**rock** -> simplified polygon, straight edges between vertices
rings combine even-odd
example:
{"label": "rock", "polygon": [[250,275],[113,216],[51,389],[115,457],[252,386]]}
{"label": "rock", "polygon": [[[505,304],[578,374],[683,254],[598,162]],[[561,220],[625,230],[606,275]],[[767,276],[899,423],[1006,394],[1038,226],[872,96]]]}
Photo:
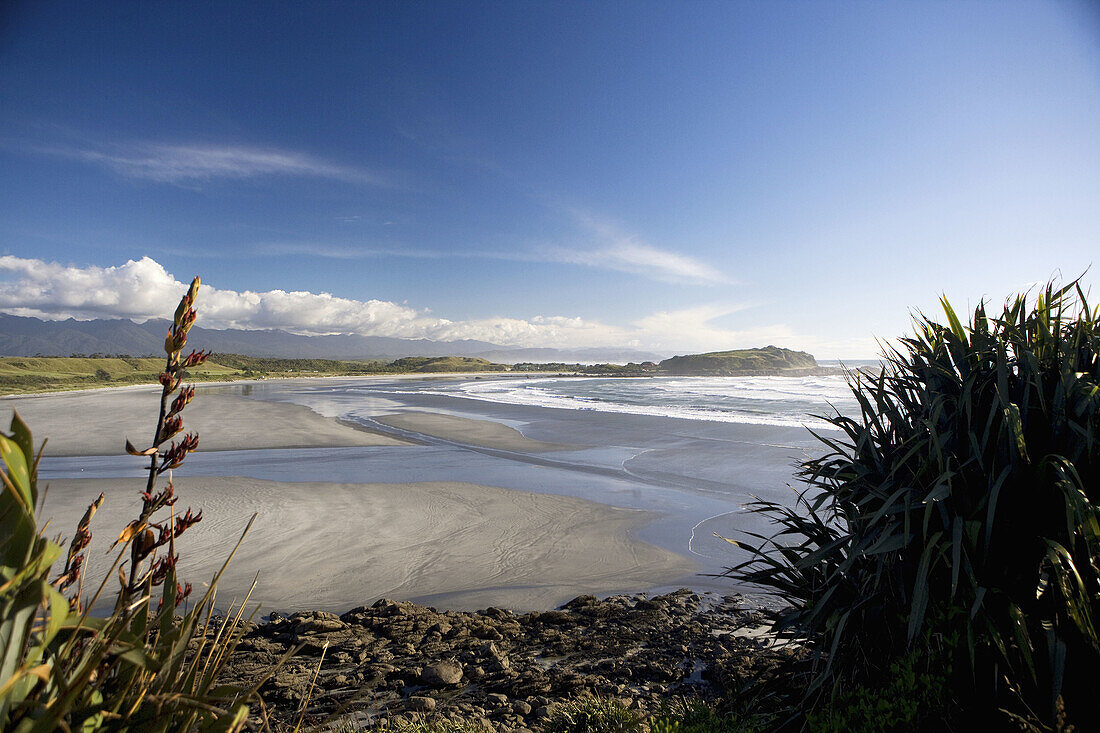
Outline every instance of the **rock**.
{"label": "rock", "polygon": [[796,644],[778,650],[737,630],[769,623],[769,614],[734,603],[718,606],[712,596],[701,602],[698,594],[683,590],[664,595],[579,596],[560,610],[519,614],[492,607],[480,612],[441,612],[406,601],[381,600],[370,607],[359,607],[340,616],[323,612],[296,613],[288,617],[276,616],[247,632],[228,666],[225,682],[246,682],[264,673],[294,644],[304,644],[308,653],[290,661],[259,691],[274,721],[294,720],[317,670],[318,652],[326,643],[330,646],[310,703],[309,716],[315,721],[363,703],[362,724],[433,714],[474,728],[487,716],[499,733],[535,728],[563,702],[585,693],[622,700],[643,715],[670,696],[691,695],[710,700],[730,689],[740,689],[747,681],[774,675],[789,662],[806,657],[805,649]]}
{"label": "rock", "polygon": [[590,607],[598,603],[597,599],[591,595],[580,595],[566,603],[562,608],[570,610],[577,610]]}
{"label": "rock", "polygon": [[423,681],[427,684],[434,686],[443,686],[456,685],[461,681],[463,673],[462,666],[456,662],[442,662],[425,667],[421,676]]}
{"label": "rock", "polygon": [[495,671],[503,671],[507,670],[511,667],[511,663],[507,656],[503,654],[492,640],[480,646],[479,653],[490,661],[490,667]]}
{"label": "rock", "polygon": [[304,614],[295,614],[290,620],[298,620],[293,629],[295,634],[312,634],[332,632],[343,630],[346,626],[335,613],[316,611]]}

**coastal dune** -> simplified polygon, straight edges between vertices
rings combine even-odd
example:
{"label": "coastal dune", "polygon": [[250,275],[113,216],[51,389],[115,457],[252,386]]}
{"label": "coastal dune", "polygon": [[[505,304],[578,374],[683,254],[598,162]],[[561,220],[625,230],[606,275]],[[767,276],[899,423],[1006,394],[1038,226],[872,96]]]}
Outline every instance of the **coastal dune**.
{"label": "coastal dune", "polygon": [[[459,610],[470,610],[493,605],[522,610],[551,608],[579,594],[630,591],[690,574],[696,569],[685,557],[633,539],[633,532],[653,519],[652,514],[606,506],[580,499],[453,482],[385,484],[285,483],[237,477],[176,477],[177,510],[202,509],[205,518],[180,540],[180,577],[195,584],[196,590],[220,568],[253,512],[259,515],[218,588],[222,603],[243,595],[259,570],[255,599],[268,609],[344,610],[387,596]],[[108,496],[94,519],[89,578],[101,578],[110,563],[105,549],[139,507],[143,481],[135,479],[74,479],[51,481],[45,513],[54,532],[71,532],[86,507],[101,491]]]}

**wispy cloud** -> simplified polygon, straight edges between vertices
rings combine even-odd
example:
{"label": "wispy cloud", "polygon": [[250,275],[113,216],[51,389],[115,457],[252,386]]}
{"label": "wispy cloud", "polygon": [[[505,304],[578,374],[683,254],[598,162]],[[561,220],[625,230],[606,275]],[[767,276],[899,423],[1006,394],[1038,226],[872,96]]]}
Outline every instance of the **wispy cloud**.
{"label": "wispy cloud", "polygon": [[126,177],[176,184],[191,184],[218,179],[243,179],[264,176],[287,176],[323,178],[390,187],[394,183],[382,174],[363,169],[334,164],[306,154],[292,151],[224,145],[188,145],[145,143],[134,143],[80,148],[48,148],[41,151],[104,166]]}
{"label": "wispy cloud", "polygon": [[[213,328],[276,329],[307,335],[342,333],[442,340],[477,339],[510,346],[542,346],[566,348],[598,346],[626,346],[664,351],[724,349],[773,342],[783,345],[794,338],[792,330],[782,324],[741,330],[723,328],[714,322],[742,310],[742,306],[710,306],[655,313],[622,327],[573,316],[541,315],[528,318],[498,317],[453,321],[407,305],[374,299],[360,300],[303,291],[238,291],[208,286],[203,289],[201,304],[202,326]],[[185,284],[167,272],[159,262],[147,257],[108,267],[79,267],[14,256],[0,256],[0,312],[50,319],[130,318],[138,321],[170,315]]]}
{"label": "wispy cloud", "polygon": [[357,245],[335,245],[318,242],[283,242],[257,244],[254,249],[258,254],[273,255],[303,255],[346,260],[391,257],[419,259],[437,259],[450,258],[552,263],[564,263],[628,273],[655,280],[667,282],[714,285],[733,282],[729,278],[714,268],[693,258],[673,252],[658,249],[628,238],[621,238],[613,242],[600,242],[589,250],[551,245],[505,251],[456,249],[449,251],[393,246]]}
{"label": "wispy cloud", "polygon": [[550,247],[550,258],[554,260],[626,272],[665,282],[711,285],[732,283],[732,279],[720,270],[694,257],[650,245],[637,236],[627,232],[614,223],[585,212],[571,210],[571,214],[583,231],[593,239],[592,246],[584,248]]}

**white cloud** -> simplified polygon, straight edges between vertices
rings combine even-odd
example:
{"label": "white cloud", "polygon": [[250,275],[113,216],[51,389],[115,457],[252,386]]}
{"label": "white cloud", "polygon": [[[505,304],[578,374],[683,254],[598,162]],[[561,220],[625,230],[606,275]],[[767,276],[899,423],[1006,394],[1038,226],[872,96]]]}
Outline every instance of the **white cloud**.
{"label": "white cloud", "polygon": [[573,217],[596,241],[595,246],[585,249],[551,248],[549,253],[552,260],[606,268],[642,275],[657,280],[669,282],[713,285],[730,283],[732,279],[716,268],[689,256],[651,246],[633,235],[625,232],[609,221],[581,212],[573,211]]}
{"label": "white cloud", "polygon": [[369,171],[333,164],[299,152],[222,145],[180,145],[137,143],[130,145],[116,145],[95,149],[53,149],[45,151],[105,166],[124,176],[168,183],[183,184],[201,182],[219,178],[240,179],[273,175],[316,177],[379,185],[391,185],[384,177]]}
{"label": "white cloud", "polygon": [[[440,340],[477,339],[508,346],[585,347],[631,347],[665,352],[725,349],[773,343],[788,345],[795,337],[790,328],[780,325],[741,330],[723,328],[713,323],[741,308],[710,306],[655,313],[623,327],[575,317],[539,316],[528,319],[501,317],[458,321],[432,316],[430,312],[383,300],[356,300],[323,293],[276,290],[259,292],[222,289],[206,284],[200,292],[199,325],[209,328],[276,329],[308,335],[341,333]],[[0,312],[50,319],[128,318],[139,321],[169,317],[186,286],[149,256],[114,267],[77,267],[8,255],[0,259],[0,299]]]}

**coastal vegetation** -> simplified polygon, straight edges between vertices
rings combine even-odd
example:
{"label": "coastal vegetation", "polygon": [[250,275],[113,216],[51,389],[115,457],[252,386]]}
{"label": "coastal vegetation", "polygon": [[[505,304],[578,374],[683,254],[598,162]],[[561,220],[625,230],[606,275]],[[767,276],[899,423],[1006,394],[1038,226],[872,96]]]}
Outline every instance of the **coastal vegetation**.
{"label": "coastal vegetation", "polygon": [[661,373],[672,375],[711,376],[774,375],[795,375],[811,373],[819,368],[815,358],[809,353],[771,346],[760,348],[736,350],[673,357],[662,361],[658,366]]}
{"label": "coastal vegetation", "polygon": [[[197,277],[180,303],[167,338],[159,378],[162,388],[157,423],[149,448],[136,448],[127,440],[127,452],[150,462],[139,515],[123,528],[113,546],[115,561],[102,579],[85,579],[84,567],[95,513],[104,500],[102,493],[89,507],[66,550],[46,537],[36,517],[42,495],[36,478],[42,449],[35,451],[32,433],[16,413],[9,434],[0,434],[3,490],[0,494],[0,689],[0,730],[22,733],[46,733],[50,731],[239,731],[244,727],[257,687],[224,684],[219,677],[241,638],[243,614],[247,598],[213,623],[214,597],[220,571],[197,600],[191,599],[193,585],[176,580],[177,543],[187,530],[202,519],[202,512],[173,510],[178,499],[169,476],[197,446],[198,435],[183,432],[183,413],[195,392],[181,383],[187,370],[201,366],[207,355],[200,351],[181,356],[196,315],[193,306],[199,285]],[[117,582],[113,609],[105,618],[91,612]]]}
{"label": "coastal vegetation", "polygon": [[[2,357],[0,361],[0,393],[19,393],[152,383],[164,367],[164,357]],[[194,381],[203,381],[233,378],[236,369],[209,361],[203,365],[190,368],[188,378]]]}
{"label": "coastal vegetation", "polygon": [[1100,309],[1091,308],[1079,286],[1047,287],[1035,297],[1019,296],[994,313],[980,303],[965,327],[944,299],[945,323],[918,317],[915,333],[888,352],[881,372],[851,375],[860,414],[825,418],[840,436],[821,433],[826,454],[803,462],[797,505],[758,501],[750,509],[774,520],[778,533],[752,542],[734,541],[754,556],[729,574],[766,590],[790,605],[777,619],[777,630],[791,639],[808,640],[815,651],[805,702],[809,721],[822,730],[940,729],[995,720],[1030,730],[1053,730],[1097,720],[1100,710],[1093,683],[1100,660],[1100,505]]}
{"label": "coastal vegetation", "polygon": [[[187,378],[195,382],[269,378],[374,375],[419,373],[506,371],[508,366],[470,357],[407,357],[390,362],[378,360],[339,360],[256,357],[233,354],[214,354],[203,365],[188,367]],[[74,356],[70,357],[0,357],[0,393],[10,394],[144,384],[155,380],[163,365],[161,359],[152,357],[102,356]]]}

